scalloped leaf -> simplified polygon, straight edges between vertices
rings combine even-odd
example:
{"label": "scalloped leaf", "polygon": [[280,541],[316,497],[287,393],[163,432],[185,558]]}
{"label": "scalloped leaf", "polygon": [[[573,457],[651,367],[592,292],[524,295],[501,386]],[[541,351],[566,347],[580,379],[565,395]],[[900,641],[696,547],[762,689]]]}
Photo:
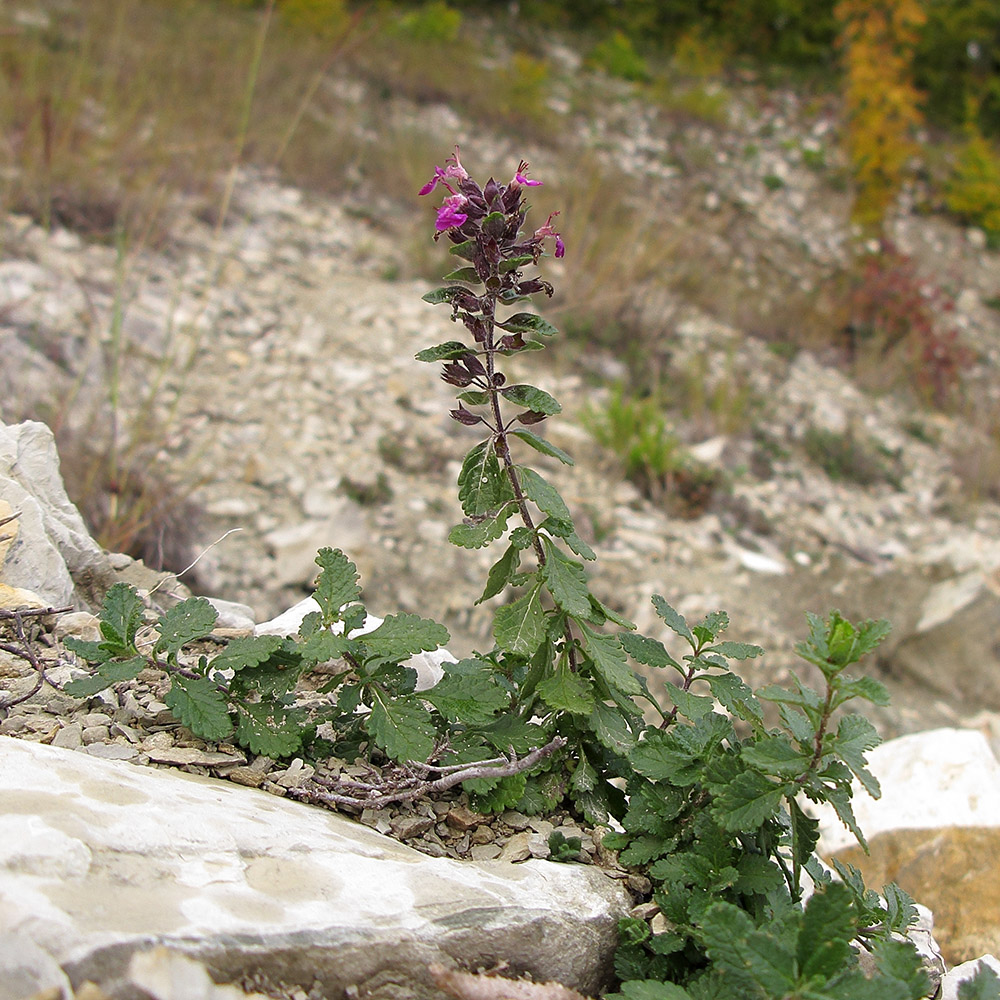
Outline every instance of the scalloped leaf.
{"label": "scalloped leaf", "polygon": [[113,655],[135,653],[135,637],[143,619],[144,606],[141,598],[132,586],[120,582],[112,585],[106,593],[100,615],[99,628],[108,650]]}
{"label": "scalloped leaf", "polygon": [[340,620],[342,609],[358,600],[361,594],[361,590],[357,568],[341,550],[324,547],[317,554],[315,561],[321,568],[313,596],[320,606],[324,620],[327,624]]}
{"label": "scalloped leaf", "polygon": [[499,646],[508,652],[527,658],[531,656],[541,643],[545,635],[545,618],[539,595],[539,589],[537,586],[512,603],[497,609],[494,619],[493,634]]}
{"label": "scalloped leaf", "polygon": [[171,679],[171,689],[164,697],[164,702],[181,723],[199,737],[211,742],[217,742],[226,739],[232,735],[234,728],[225,698],[212,682],[204,678],[189,678],[174,674]]}
{"label": "scalloped leaf", "polygon": [[596,704],[591,682],[570,670],[565,663],[561,663],[552,675],[539,683],[536,690],[542,698],[552,709],[579,715],[590,715]]}
{"label": "scalloped leaf", "polygon": [[376,629],[356,638],[372,652],[383,658],[398,661],[420,652],[434,651],[448,643],[451,635],[443,625],[411,613],[388,615]]}
{"label": "scalloped leaf", "polygon": [[154,647],[154,652],[165,652],[169,656],[174,656],[188,643],[205,637],[212,631],[218,619],[217,611],[208,600],[202,597],[192,597],[181,602],[166,611],[161,617],[158,624],[159,638]]}
{"label": "scalloped leaf", "polygon": [[589,591],[586,573],[582,565],[564,555],[549,538],[543,537],[542,542],[546,556],[545,564],[540,568],[540,576],[545,582],[557,606],[575,617],[587,617],[590,611]]}
{"label": "scalloped leaf", "polygon": [[367,727],[377,745],[382,748],[392,760],[403,763],[412,761],[421,763],[427,761],[434,749],[436,731],[429,713],[418,697],[408,695],[391,697],[376,687],[372,687],[372,710],[367,721]]}

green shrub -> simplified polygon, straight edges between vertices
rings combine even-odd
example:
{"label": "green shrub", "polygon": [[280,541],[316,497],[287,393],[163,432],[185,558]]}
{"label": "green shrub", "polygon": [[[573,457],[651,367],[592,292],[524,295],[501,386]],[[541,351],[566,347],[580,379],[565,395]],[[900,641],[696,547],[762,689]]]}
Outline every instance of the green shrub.
{"label": "green shrub", "polygon": [[957,157],[954,173],[947,187],[945,198],[948,209],[964,222],[982,228],[985,232],[991,247],[1000,247],[1000,152],[980,134],[974,132],[960,150]]}
{"label": "green shrub", "polygon": [[614,77],[635,82],[645,82],[651,78],[646,62],[636,51],[629,37],[620,30],[616,30],[607,38],[596,45],[587,55],[585,63],[588,67],[599,69]]}

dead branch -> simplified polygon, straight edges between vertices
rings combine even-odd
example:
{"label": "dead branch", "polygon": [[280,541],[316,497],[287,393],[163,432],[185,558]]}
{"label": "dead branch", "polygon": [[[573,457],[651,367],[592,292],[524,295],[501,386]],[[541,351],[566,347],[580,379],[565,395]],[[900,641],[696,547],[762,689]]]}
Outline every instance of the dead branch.
{"label": "dead branch", "polygon": [[437,986],[458,1000],[589,1000],[584,995],[557,982],[536,983],[525,980],[513,980],[486,975],[474,974],[446,968],[439,964],[435,963],[428,966],[428,970]]}
{"label": "dead branch", "polygon": [[[420,777],[405,769],[384,777],[379,783],[358,782],[348,778],[328,779],[314,779],[298,788],[289,790],[289,796],[303,801],[326,804],[333,807],[366,808],[378,808],[397,802],[408,801],[445,791],[467,780],[478,779],[499,779],[527,771],[568,743],[565,737],[556,736],[548,743],[519,758],[513,753],[498,766],[490,762],[466,765],[456,771],[448,767],[448,772],[433,780]],[[365,794],[345,794],[337,789],[361,792]]]}

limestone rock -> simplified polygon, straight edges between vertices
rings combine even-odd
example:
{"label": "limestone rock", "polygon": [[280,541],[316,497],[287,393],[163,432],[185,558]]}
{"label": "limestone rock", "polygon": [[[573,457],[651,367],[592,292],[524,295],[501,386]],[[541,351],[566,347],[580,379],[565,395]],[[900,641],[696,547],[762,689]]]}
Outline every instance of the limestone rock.
{"label": "limestone rock", "polygon": [[3,580],[9,587],[28,589],[52,606],[77,605],[87,608],[98,605],[113,576],[106,556],[90,536],[78,511],[68,498],[59,471],[59,461],[51,431],[40,422],[27,421],[11,426],[0,424],[0,498],[14,511],[20,511],[18,537],[14,540],[2,570]]}
{"label": "limestone rock", "polygon": [[325,996],[338,997],[351,985],[370,998],[435,996],[426,969],[430,962],[488,967],[508,961],[513,974],[558,981],[592,995],[606,985],[619,920],[631,904],[620,887],[597,869],[540,862],[472,864],[425,856],[338,815],[225,782],[94,759],[85,754],[3,737],[0,742],[0,933],[25,936],[54,958],[76,988],[87,979],[104,988],[124,978],[134,955],[160,945],[203,963],[216,983],[229,983],[250,974],[260,990],[280,983],[309,991],[318,980]]}
{"label": "limestone rock", "polygon": [[984,965],[1000,975],[1000,959],[989,953],[976,960],[967,962],[953,969],[944,977],[939,1000],[959,1000],[958,990],[962,983],[975,977]]}

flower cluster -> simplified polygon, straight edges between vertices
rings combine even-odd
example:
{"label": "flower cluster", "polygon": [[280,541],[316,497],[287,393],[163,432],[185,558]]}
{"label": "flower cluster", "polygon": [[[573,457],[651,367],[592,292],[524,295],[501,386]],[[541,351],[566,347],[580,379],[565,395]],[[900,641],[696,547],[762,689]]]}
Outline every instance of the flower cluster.
{"label": "flower cluster", "polygon": [[[528,178],[528,163],[522,160],[508,184],[500,185],[492,177],[483,188],[472,179],[460,162],[458,146],[453,155],[447,159],[445,168],[435,167],[434,175],[420,191],[420,195],[429,194],[440,184],[448,193],[437,212],[434,238],[445,232],[453,242],[458,243],[484,236],[494,242],[501,257],[507,259],[517,256],[530,256],[536,261],[541,254],[544,241],[549,237],[555,241],[555,257],[564,257],[565,246],[560,234],[552,227],[552,220],[559,213],[552,213],[546,223],[525,240],[521,240],[521,228],[526,214],[521,202],[523,188],[541,186],[541,181]],[[492,221],[487,232],[484,223],[499,213],[505,219],[503,227]]]}

